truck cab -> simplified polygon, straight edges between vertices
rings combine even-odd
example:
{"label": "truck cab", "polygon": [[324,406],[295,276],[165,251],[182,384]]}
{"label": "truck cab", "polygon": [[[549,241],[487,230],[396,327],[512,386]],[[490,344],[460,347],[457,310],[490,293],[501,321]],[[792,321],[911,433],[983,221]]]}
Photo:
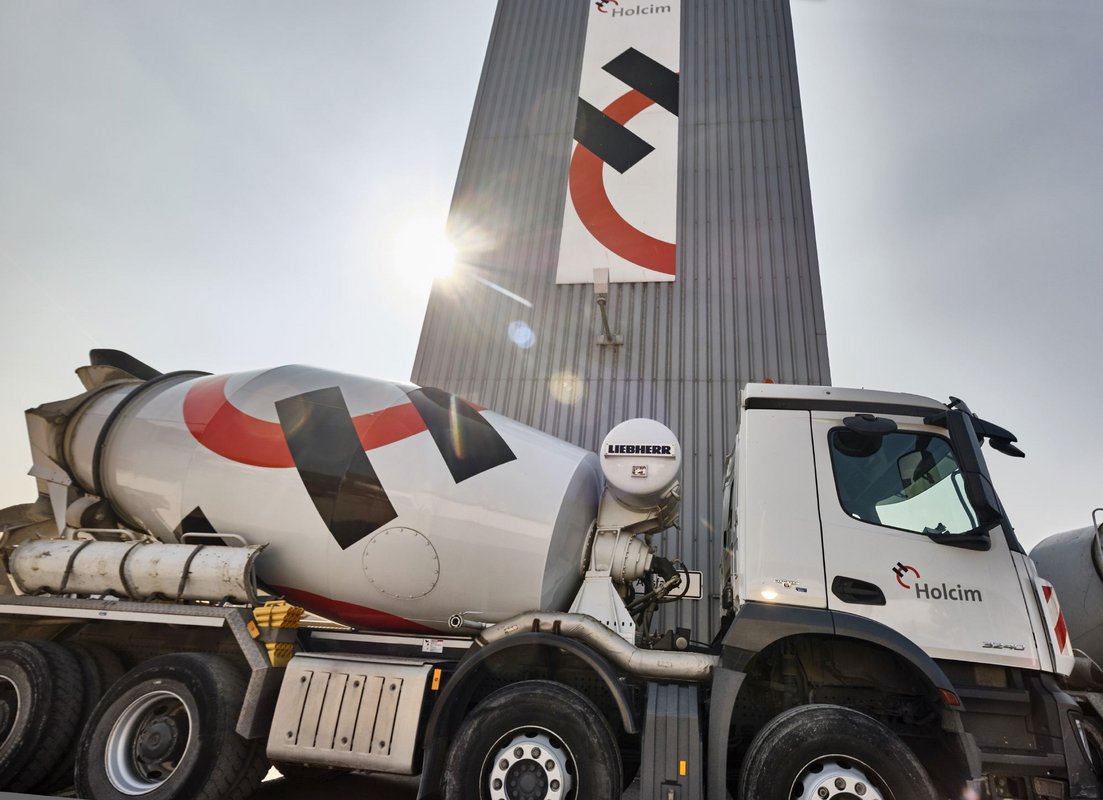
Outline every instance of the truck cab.
{"label": "truck cab", "polygon": [[[971,414],[958,400],[947,406],[922,396],[840,388],[750,384],[743,393],[741,427],[727,477],[725,514],[730,618],[723,661],[747,677],[736,701],[733,756],[745,758],[740,740],[761,729],[760,718],[803,703],[834,702],[877,718],[906,742],[945,791],[958,791],[984,775],[976,789],[997,797],[1077,796],[1077,783],[1090,749],[1076,701],[1057,685],[1073,670],[1074,656],[1052,587],[1040,578],[1019,542],[994,490],[981,449],[983,441],[1017,455],[1010,433]],[[745,702],[751,697],[772,697],[767,709]],[[1069,781],[1071,795],[1058,794],[1059,774]]]}

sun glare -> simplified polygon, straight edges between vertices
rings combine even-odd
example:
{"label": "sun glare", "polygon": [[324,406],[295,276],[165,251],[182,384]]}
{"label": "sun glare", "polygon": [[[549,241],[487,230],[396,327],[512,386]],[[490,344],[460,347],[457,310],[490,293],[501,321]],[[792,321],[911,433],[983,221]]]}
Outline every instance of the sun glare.
{"label": "sun glare", "polygon": [[393,261],[400,274],[415,282],[449,278],[455,271],[457,254],[456,249],[439,225],[425,220],[415,219],[403,222],[395,231],[393,242]]}

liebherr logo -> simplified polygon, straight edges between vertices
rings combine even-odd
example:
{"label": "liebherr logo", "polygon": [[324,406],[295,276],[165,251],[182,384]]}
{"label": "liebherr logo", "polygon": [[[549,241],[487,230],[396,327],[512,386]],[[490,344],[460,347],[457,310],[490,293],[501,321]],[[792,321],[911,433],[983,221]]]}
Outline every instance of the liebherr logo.
{"label": "liebherr logo", "polygon": [[609,455],[652,455],[669,457],[674,458],[673,447],[668,445],[618,444],[608,444],[606,454]]}
{"label": "liebherr logo", "polygon": [[961,583],[951,586],[944,582],[940,584],[921,583],[917,581],[913,584],[905,583],[904,579],[909,573],[917,579],[922,578],[919,572],[915,567],[898,562],[891,570],[895,574],[897,582],[901,587],[907,590],[913,590],[917,599],[926,600],[960,602],[984,602],[980,589],[962,587]]}

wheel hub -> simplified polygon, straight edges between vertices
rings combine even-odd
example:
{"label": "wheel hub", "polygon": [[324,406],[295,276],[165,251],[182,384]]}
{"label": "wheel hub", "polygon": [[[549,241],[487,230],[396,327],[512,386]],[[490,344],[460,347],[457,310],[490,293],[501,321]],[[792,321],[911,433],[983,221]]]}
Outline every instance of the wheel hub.
{"label": "wheel hub", "polygon": [[792,800],[886,800],[878,786],[872,782],[863,770],[863,765],[840,756],[828,756],[811,763],[803,769],[794,784],[791,794]]}
{"label": "wheel hub", "polygon": [[568,768],[569,757],[563,748],[553,743],[550,737],[544,734],[529,731],[514,736],[497,752],[488,778],[491,800],[561,800],[567,797],[573,786],[573,778]]}
{"label": "wheel hub", "polygon": [[162,716],[153,719],[143,727],[137,739],[136,748],[139,759],[147,763],[155,763],[164,760],[173,750],[179,738],[178,728],[171,718]]}
{"label": "wheel hub", "polygon": [[137,698],[122,712],[108,736],[105,751],[105,764],[107,776],[112,786],[122,794],[134,796],[145,794],[155,789],[170,778],[186,754],[192,731],[191,715],[183,699],[172,691],[156,690]]}
{"label": "wheel hub", "polygon": [[513,765],[506,774],[505,783],[507,790],[507,794],[511,799],[515,797],[519,800],[543,800],[549,783],[545,769],[539,764],[532,760],[524,760]]}

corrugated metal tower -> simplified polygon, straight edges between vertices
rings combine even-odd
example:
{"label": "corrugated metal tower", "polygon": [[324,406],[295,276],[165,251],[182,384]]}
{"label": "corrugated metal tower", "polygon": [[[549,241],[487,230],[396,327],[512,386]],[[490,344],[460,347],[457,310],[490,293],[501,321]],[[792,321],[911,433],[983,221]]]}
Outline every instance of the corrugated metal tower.
{"label": "corrugated metal tower", "polygon": [[[789,0],[683,0],[666,4],[625,0],[499,0],[449,218],[449,228],[465,266],[458,276],[433,288],[411,377],[415,383],[439,387],[592,450],[615,423],[636,416],[654,417],[670,426],[684,445],[682,530],[665,533],[664,551],[703,571],[712,602],[682,603],[672,624],[686,625],[702,639],[717,626],[723,465],[735,439],[739,389],[748,381],[826,384],[830,379]],[[658,130],[642,122],[672,113],[670,188],[616,183],[635,174],[662,181],[649,162],[661,167]],[[621,346],[598,345],[602,325],[593,285],[564,271],[592,275],[594,266],[610,268],[608,307],[611,331],[624,337]],[[612,43],[619,57],[607,61],[592,43],[605,25],[648,22],[638,47]],[[585,194],[596,177],[600,197],[628,217],[627,236],[610,235]],[[573,248],[583,230],[614,254],[603,260]],[[627,92],[599,110],[604,81],[618,81]],[[669,201],[669,242],[659,241],[665,195],[671,200],[676,187],[676,205]],[[649,226],[651,249],[634,250],[628,241]],[[674,39],[669,52],[660,58],[656,36]],[[586,174],[586,161],[596,155],[602,163]],[[594,57],[604,74],[586,75]]]}

